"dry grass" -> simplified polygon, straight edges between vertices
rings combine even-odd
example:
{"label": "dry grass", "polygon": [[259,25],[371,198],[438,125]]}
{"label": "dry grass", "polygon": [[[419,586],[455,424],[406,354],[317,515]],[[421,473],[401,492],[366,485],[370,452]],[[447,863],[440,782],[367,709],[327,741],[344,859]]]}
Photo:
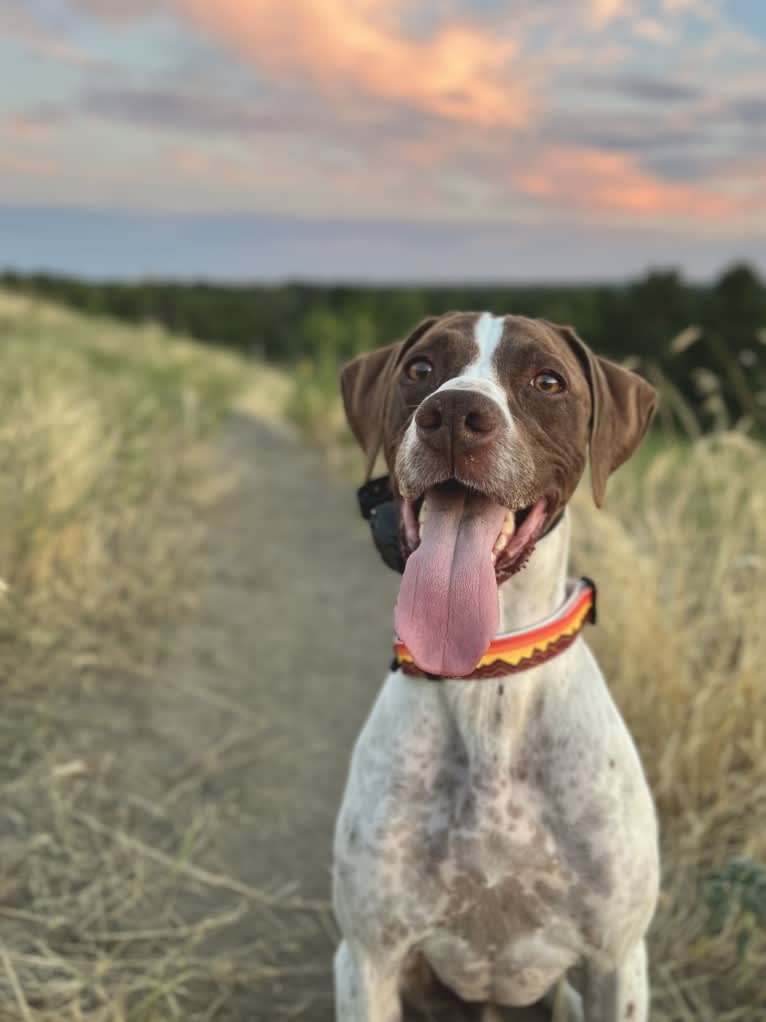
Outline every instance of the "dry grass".
{"label": "dry grass", "polygon": [[763,445],[732,431],[658,453],[644,469],[623,469],[612,482],[605,511],[593,511],[587,492],[581,489],[575,502],[576,567],[599,581],[602,614],[589,637],[640,750],[662,818],[663,893],[652,937],[656,1020],[752,1019],[766,1014],[766,933],[756,928],[745,960],[739,959],[731,929],[712,940],[706,937],[700,884],[709,871],[740,855],[766,862],[766,483]]}
{"label": "dry grass", "polygon": [[21,297],[0,293],[0,575],[7,590],[2,624],[18,633],[14,615],[25,614],[24,634],[29,635],[29,619],[54,630],[71,614],[82,617],[133,602],[123,598],[131,561],[144,565],[143,589],[151,578],[163,590],[170,560],[165,541],[179,541],[184,531],[165,513],[191,494],[185,482],[200,475],[195,465],[201,449],[199,441],[245,380],[243,363],[229,356],[209,353],[190,342],[174,340],[157,327],[129,330],[108,320],[87,320],[51,305],[41,305]]}
{"label": "dry grass", "polygon": [[[219,871],[194,866],[214,842],[222,819],[190,803],[188,813],[179,810],[190,779],[162,778],[168,790],[144,799],[131,788],[130,760],[142,727],[124,694],[153,682],[165,630],[189,595],[178,582],[200,536],[200,513],[227,483],[212,472],[206,440],[221,415],[235,403],[280,403],[280,374],[176,338],[153,326],[134,330],[0,292],[0,671],[3,693],[0,741],[0,1022],[158,1022],[221,1019],[242,989],[251,992],[314,967],[277,965],[275,948],[299,927],[329,927],[326,907],[303,903],[289,891],[258,891]],[[215,783],[217,774],[233,767],[210,749],[206,774],[194,783]]]}
{"label": "dry grass", "polygon": [[[197,816],[180,834],[172,804],[143,805],[135,797],[120,806],[120,823],[104,821],[114,815],[115,777],[79,759],[24,780],[25,793],[5,790],[0,953],[0,1020],[118,1022],[187,1022],[237,1017],[237,997],[251,1005],[261,990],[319,972],[323,963],[276,963],[283,945],[308,926],[331,927],[328,907],[305,901],[288,890],[266,891],[254,888],[222,872],[201,868],[190,860],[205,854],[220,821]],[[101,816],[92,811],[102,798]],[[150,831],[150,841],[135,836]]]}

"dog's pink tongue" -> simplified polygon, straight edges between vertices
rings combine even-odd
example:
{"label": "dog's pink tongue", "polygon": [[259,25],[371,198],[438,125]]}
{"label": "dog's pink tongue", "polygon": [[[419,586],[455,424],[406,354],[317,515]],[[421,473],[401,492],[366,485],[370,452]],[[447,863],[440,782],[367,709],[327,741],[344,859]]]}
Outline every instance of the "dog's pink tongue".
{"label": "dog's pink tongue", "polygon": [[427,492],[427,513],[422,524],[420,545],[407,560],[395,611],[396,631],[411,653],[417,666],[427,672],[455,678],[470,673],[484,654],[497,630],[499,617],[498,591],[491,551],[502,527],[506,509],[485,497],[456,488],[438,487]]}

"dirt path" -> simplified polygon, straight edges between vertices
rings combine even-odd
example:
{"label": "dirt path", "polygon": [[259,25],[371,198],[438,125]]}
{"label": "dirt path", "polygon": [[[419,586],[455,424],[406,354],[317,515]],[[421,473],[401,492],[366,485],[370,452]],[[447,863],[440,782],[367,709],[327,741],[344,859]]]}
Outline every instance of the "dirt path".
{"label": "dirt path", "polygon": [[[219,871],[260,889],[279,890],[290,884],[306,898],[328,899],[332,830],[352,743],[375,695],[390,656],[390,619],[398,579],[380,563],[368,536],[368,528],[356,512],[352,488],[339,486],[315,455],[258,421],[244,417],[233,420],[221,441],[221,462],[239,472],[236,487],[214,512],[206,543],[188,574],[199,594],[197,609],[169,640],[169,655],[155,686],[145,739],[154,770],[192,779],[212,773],[210,784],[195,787],[186,813],[198,817],[222,798],[231,811],[219,826],[217,847],[204,856]],[[257,1006],[242,992],[241,1019],[274,1019],[297,1014],[317,1022],[331,1019],[332,924],[311,923],[310,917],[299,917],[274,939],[274,965],[315,967],[319,975],[285,981],[281,976],[261,990]],[[211,755],[219,760],[212,771],[208,766]]]}

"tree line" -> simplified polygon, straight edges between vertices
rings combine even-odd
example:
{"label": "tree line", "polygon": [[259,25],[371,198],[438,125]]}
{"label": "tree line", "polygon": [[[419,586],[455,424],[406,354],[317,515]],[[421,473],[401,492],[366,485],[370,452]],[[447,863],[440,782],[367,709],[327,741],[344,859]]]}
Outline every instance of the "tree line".
{"label": "tree line", "polygon": [[388,287],[289,283],[282,285],[229,285],[205,282],[91,282],[56,275],[3,273],[0,277],[1,286],[65,303],[85,313],[112,316],[132,322],[154,321],[208,343],[230,346],[248,354],[287,365],[307,359],[328,371],[355,354],[403,336],[424,316],[456,309],[519,313],[573,325],[594,350],[619,360],[632,359],[639,370],[665,384],[681,407],[685,401],[707,425],[746,418],[762,429],[766,420],[766,285],[751,266],[741,263],[728,268],[709,286],[686,282],[677,270],[652,271],[640,279],[619,285],[437,286]]}

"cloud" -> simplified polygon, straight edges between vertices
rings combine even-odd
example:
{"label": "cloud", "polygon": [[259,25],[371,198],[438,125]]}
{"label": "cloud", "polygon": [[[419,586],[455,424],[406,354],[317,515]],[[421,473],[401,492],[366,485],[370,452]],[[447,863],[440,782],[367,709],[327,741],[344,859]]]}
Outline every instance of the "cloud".
{"label": "cloud", "polygon": [[664,181],[638,165],[635,159],[626,153],[612,153],[595,149],[553,147],[541,152],[529,166],[514,174],[514,183],[530,197],[576,209],[601,213],[617,213],[632,216],[664,216],[710,220],[718,220],[738,213],[742,206],[733,197],[707,187]]}
{"label": "cloud", "polygon": [[629,9],[631,5],[625,0],[589,0],[588,7],[591,20],[595,27],[599,28],[603,28],[611,21],[628,13]]}
{"label": "cloud", "polygon": [[645,17],[639,18],[632,23],[631,28],[634,34],[639,38],[657,45],[668,45],[675,41],[676,36],[674,30],[668,23],[652,18]]}
{"label": "cloud", "polygon": [[101,66],[101,62],[83,49],[49,28],[21,8],[12,8],[4,10],[0,9],[0,40],[15,43],[34,55],[49,60],[79,67],[92,67]]}
{"label": "cloud", "polygon": [[288,116],[273,103],[267,104],[246,101],[197,89],[181,89],[165,86],[138,88],[99,85],[87,89],[80,101],[80,108],[88,114],[97,114],[106,118],[119,118],[140,126],[146,126],[165,131],[178,131],[208,135],[247,135],[263,131],[305,130],[311,126],[310,112],[303,114],[295,110]]}
{"label": "cloud", "polygon": [[[519,49],[511,36],[488,32],[464,17],[442,22],[430,35],[414,37],[403,28],[405,7],[401,0],[292,0],[288,14],[282,0],[164,0],[164,4],[195,26],[253,61],[259,75],[278,82],[300,83],[340,102],[353,91],[450,120],[478,125],[519,126],[529,121],[533,107],[532,95],[518,72],[510,76]],[[121,8],[115,0],[79,0],[80,4],[107,17],[118,18]]]}
{"label": "cloud", "polygon": [[56,167],[52,160],[34,156],[19,155],[0,151],[0,173],[5,173],[15,176],[26,177],[30,176],[35,178],[50,177],[56,173]]}
{"label": "cloud", "polygon": [[29,116],[20,114],[0,117],[0,139],[4,136],[27,142],[38,142],[47,141],[59,123],[58,118],[42,114]]}
{"label": "cloud", "polygon": [[748,125],[754,127],[766,127],[766,97],[762,94],[744,96],[734,100],[730,103],[729,108],[732,113]]}
{"label": "cloud", "polygon": [[115,26],[128,25],[157,14],[164,4],[164,0],[131,0],[127,2],[123,0],[73,0],[75,6],[104,20]]}
{"label": "cloud", "polygon": [[667,77],[653,76],[633,71],[621,71],[616,73],[600,74],[585,73],[580,79],[582,83],[597,93],[619,94],[631,99],[652,103],[668,103],[683,102],[701,98],[704,94],[701,86]]}
{"label": "cloud", "polygon": [[256,167],[236,160],[214,157],[204,151],[192,149],[179,149],[171,154],[172,162],[178,172],[190,178],[218,184],[252,187],[258,176]]}
{"label": "cloud", "polygon": [[[725,172],[735,156],[763,152],[762,62],[752,45],[729,33],[707,0],[703,9],[681,0],[588,0],[574,7],[565,0],[448,0],[415,5],[399,0],[142,0],[56,0],[81,13],[68,22],[70,42],[116,55],[113,73],[80,75],[61,105],[70,115],[72,139],[81,131],[90,156],[99,139],[114,139],[118,150],[133,154],[133,199],[157,208],[248,208],[411,217],[415,220],[521,219],[538,223],[558,217],[605,222],[684,222],[691,228],[735,232],[746,208],[757,214],[762,191],[745,168],[732,184]],[[126,194],[107,146],[88,173],[101,169],[104,192]],[[36,127],[21,121],[10,132],[32,145]]]}

